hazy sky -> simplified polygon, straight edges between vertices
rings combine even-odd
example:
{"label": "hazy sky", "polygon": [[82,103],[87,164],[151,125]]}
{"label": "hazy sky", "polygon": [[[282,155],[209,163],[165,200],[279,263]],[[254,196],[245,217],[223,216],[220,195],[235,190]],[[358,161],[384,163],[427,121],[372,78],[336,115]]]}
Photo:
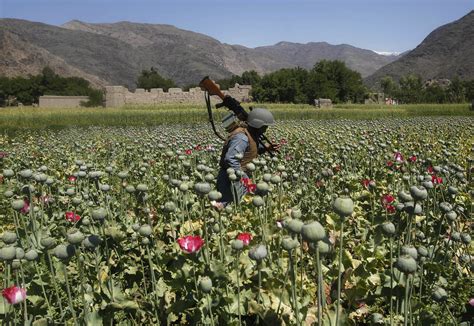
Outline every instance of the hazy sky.
{"label": "hazy sky", "polygon": [[0,18],[18,18],[58,25],[74,19],[92,23],[125,21],[168,24],[184,29],[202,33],[215,38],[224,43],[244,45],[250,47],[275,44],[280,41],[298,42],[300,43],[325,41],[332,44],[344,43],[371,50],[401,52],[415,47],[436,27],[460,18],[474,9],[474,0],[237,0],[231,1],[219,0],[72,0],[0,0]]}

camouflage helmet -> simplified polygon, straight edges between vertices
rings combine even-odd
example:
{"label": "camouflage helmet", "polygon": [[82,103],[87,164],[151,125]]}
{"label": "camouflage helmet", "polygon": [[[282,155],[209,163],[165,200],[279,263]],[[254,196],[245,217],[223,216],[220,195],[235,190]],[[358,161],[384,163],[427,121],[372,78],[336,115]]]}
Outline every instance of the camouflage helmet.
{"label": "camouflage helmet", "polygon": [[247,124],[251,127],[256,128],[260,128],[264,126],[268,126],[276,124],[275,123],[275,121],[271,112],[266,109],[262,108],[255,108],[249,112],[247,120]]}

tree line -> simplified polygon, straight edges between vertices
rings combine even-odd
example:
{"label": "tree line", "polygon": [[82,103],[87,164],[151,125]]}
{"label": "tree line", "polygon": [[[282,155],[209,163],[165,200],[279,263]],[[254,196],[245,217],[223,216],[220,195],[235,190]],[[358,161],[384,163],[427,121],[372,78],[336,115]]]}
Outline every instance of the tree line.
{"label": "tree line", "polygon": [[[335,103],[363,103],[373,92],[364,85],[360,73],[350,69],[342,61],[334,60],[322,60],[317,63],[309,70],[298,67],[294,68],[286,68],[261,76],[255,71],[247,71],[240,75],[234,75],[229,78],[216,81],[223,90],[228,89],[238,83],[242,85],[252,85],[251,95],[256,102],[291,103],[304,103],[313,104],[314,99],[323,98],[331,99]],[[5,106],[12,97],[25,105],[31,105],[38,102],[41,95],[89,96],[89,100],[84,106],[101,106],[103,102],[103,91],[92,88],[87,80],[79,77],[62,77],[58,75],[49,67],[45,67],[40,75],[25,77],[0,77],[0,106]],[[457,78],[444,85],[436,82],[424,83],[420,76],[412,75],[402,76],[398,82],[387,76],[381,79],[380,85],[385,97],[396,99],[400,103],[462,103],[474,100],[474,80],[462,81]],[[137,87],[149,90],[153,88],[163,88],[166,92],[169,88],[177,86],[173,80],[162,77],[154,67],[149,70],[142,70],[136,81]],[[197,86],[189,84],[186,89]]]}
{"label": "tree line", "polygon": [[463,103],[474,100],[474,80],[466,81],[462,81],[458,78],[455,78],[444,85],[438,81],[428,82],[424,83],[420,76],[411,74],[406,76],[401,77],[398,82],[394,81],[390,76],[383,77],[380,83],[385,96],[397,99],[401,103],[437,103],[441,104],[446,103]]}
{"label": "tree line", "polygon": [[0,76],[0,106],[5,106],[13,99],[24,105],[32,105],[39,102],[39,97],[45,95],[76,96],[89,96],[89,101],[83,104],[86,106],[101,106],[103,103],[103,91],[92,88],[88,80],[78,77],[62,77],[58,75],[49,67],[45,67],[40,74],[26,77],[8,77]]}

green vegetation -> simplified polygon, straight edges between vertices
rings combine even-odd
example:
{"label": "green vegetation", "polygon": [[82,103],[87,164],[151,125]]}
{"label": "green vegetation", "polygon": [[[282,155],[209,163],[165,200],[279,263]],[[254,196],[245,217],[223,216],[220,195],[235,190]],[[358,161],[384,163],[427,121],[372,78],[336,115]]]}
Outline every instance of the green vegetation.
{"label": "green vegetation", "polygon": [[411,74],[401,78],[398,83],[388,76],[384,77],[381,81],[381,86],[384,93],[387,97],[396,98],[402,103],[437,103],[441,104],[446,103],[463,103],[472,99],[474,99],[474,80],[468,81],[462,81],[459,79],[453,79],[449,85],[441,85],[436,82],[424,86],[420,76]]}
{"label": "green vegetation", "polygon": [[[26,129],[59,128],[82,126],[150,126],[162,124],[175,124],[207,122],[207,114],[204,105],[177,105],[148,106],[131,106],[120,108],[106,108],[57,109],[35,108],[8,108],[0,109],[0,131],[5,132]],[[316,120],[339,119],[373,119],[422,116],[458,116],[467,115],[474,116],[474,111],[470,111],[468,105],[464,104],[436,105],[402,105],[396,106],[374,105],[337,105],[331,109],[317,109],[313,106],[302,104],[256,104],[269,108],[274,114],[277,120],[304,120],[311,119]],[[228,111],[218,110],[217,121]]]}
{"label": "green vegetation", "polygon": [[223,90],[233,86],[235,83],[252,85],[252,95],[257,102],[300,103],[311,104],[315,98],[329,98],[335,103],[344,103],[348,102],[357,103],[363,102],[366,90],[363,85],[360,73],[347,68],[344,62],[336,60],[332,61],[327,60],[323,60],[315,64],[311,70],[307,70],[299,67],[295,68],[287,68],[279,70],[261,77],[254,71],[244,72],[241,77],[237,76],[233,76],[229,79],[217,81]]}
{"label": "green vegetation", "polygon": [[89,81],[79,77],[62,77],[58,75],[49,67],[45,67],[40,75],[25,77],[16,77],[10,78],[0,76],[0,106],[11,105],[15,105],[17,101],[25,105],[31,105],[38,102],[40,96],[45,95],[76,96],[89,96],[89,101],[83,105],[89,107],[102,106],[103,98],[103,92],[91,87]]}
{"label": "green vegetation", "polygon": [[154,88],[161,88],[166,91],[170,88],[176,87],[175,83],[171,79],[167,79],[163,77],[158,73],[156,69],[152,67],[149,71],[147,70],[142,70],[141,74],[138,78],[137,83],[137,88],[143,88],[147,90]]}

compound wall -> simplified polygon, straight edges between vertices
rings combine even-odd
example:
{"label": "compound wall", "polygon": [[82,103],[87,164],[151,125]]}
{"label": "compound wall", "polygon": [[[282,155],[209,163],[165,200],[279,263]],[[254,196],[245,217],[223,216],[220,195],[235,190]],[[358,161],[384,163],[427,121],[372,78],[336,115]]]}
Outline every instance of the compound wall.
{"label": "compound wall", "polygon": [[[152,105],[177,103],[202,104],[204,103],[204,92],[198,87],[192,88],[188,91],[184,91],[180,88],[171,88],[166,92],[159,88],[155,88],[148,91],[139,88],[134,91],[136,92],[131,92],[126,88],[122,86],[106,86],[106,107],[120,107],[126,105]],[[240,102],[246,102],[250,101],[250,95],[251,85],[242,85],[236,84],[235,87],[223,91],[224,94],[229,95],[233,97]],[[214,96],[214,103],[218,98]]]}
{"label": "compound wall", "polygon": [[74,108],[81,107],[81,102],[87,102],[90,98],[87,96],[54,96],[48,95],[50,96],[39,96],[39,107],[56,108]]}

